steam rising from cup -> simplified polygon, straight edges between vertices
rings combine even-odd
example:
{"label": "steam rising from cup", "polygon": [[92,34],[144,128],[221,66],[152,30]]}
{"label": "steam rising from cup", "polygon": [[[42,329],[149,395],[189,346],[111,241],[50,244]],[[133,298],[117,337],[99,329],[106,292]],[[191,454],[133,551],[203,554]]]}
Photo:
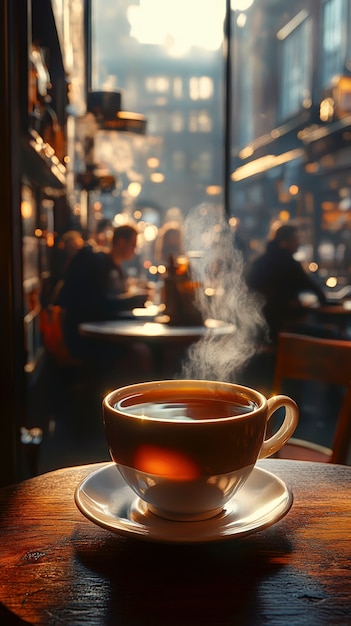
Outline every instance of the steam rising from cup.
{"label": "steam rising from cup", "polygon": [[196,293],[196,304],[205,320],[210,318],[234,325],[233,332],[229,334],[218,335],[209,333],[189,348],[182,370],[181,377],[186,378],[234,382],[237,375],[256,352],[259,344],[266,332],[266,325],[262,312],[262,302],[259,296],[248,291],[244,277],[244,264],[241,251],[235,248],[232,231],[223,217],[221,207],[203,204],[191,210],[185,221],[185,247],[190,260],[190,268],[192,279],[203,286]]}

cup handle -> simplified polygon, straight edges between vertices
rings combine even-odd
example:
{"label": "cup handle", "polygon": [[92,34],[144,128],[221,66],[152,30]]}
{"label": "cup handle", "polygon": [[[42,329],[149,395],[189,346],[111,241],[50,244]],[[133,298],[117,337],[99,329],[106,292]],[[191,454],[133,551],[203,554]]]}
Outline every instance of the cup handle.
{"label": "cup handle", "polygon": [[292,399],[287,396],[281,395],[277,395],[267,400],[267,423],[276,410],[282,407],[285,407],[285,415],[284,420],[278,431],[269,438],[263,442],[258,458],[261,459],[270,456],[281,448],[288,440],[292,435],[295,430],[298,423],[299,414],[299,410],[296,403]]}

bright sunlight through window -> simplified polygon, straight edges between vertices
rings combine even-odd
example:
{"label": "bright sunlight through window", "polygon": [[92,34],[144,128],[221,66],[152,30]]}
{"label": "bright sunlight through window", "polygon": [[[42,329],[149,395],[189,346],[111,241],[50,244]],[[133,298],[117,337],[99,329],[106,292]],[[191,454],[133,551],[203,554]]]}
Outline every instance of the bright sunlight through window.
{"label": "bright sunlight through window", "polygon": [[223,24],[225,9],[225,2],[220,3],[216,0],[166,0],[140,0],[139,6],[131,6],[128,10],[128,16],[131,26],[131,36],[136,38],[141,43],[145,44],[164,45],[170,55],[175,56],[185,55],[191,47],[197,47],[211,51],[216,50],[221,46],[223,37]]}

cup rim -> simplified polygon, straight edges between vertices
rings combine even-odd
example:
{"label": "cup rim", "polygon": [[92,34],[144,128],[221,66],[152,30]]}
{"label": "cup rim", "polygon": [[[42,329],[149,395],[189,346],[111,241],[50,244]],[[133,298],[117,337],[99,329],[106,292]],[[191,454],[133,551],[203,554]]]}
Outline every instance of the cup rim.
{"label": "cup rim", "polygon": [[[225,422],[233,420],[244,420],[262,410],[267,404],[267,399],[261,392],[257,390],[238,383],[232,383],[212,380],[196,379],[172,379],[168,380],[160,380],[135,383],[114,389],[106,394],[102,402],[104,411],[112,415],[117,414],[130,419],[145,420],[149,422],[166,423],[170,423],[174,426],[187,424],[196,426],[197,424]],[[141,392],[146,389],[150,390],[157,385],[158,388],[175,387],[184,383],[198,385],[203,388],[207,385],[213,385],[227,389],[234,388],[241,394],[254,402],[256,406],[250,411],[246,413],[231,416],[201,419],[190,421],[180,419],[176,421],[165,418],[160,419],[155,417],[136,415],[117,409],[113,405],[117,402],[111,398],[121,397],[122,398],[133,393],[133,389],[137,389]]]}

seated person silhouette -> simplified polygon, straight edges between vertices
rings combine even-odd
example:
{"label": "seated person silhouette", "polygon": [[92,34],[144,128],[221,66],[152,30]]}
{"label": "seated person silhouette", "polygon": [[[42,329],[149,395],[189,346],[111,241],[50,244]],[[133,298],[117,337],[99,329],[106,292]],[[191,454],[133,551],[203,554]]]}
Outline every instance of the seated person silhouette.
{"label": "seated person silhouette", "polygon": [[[265,251],[250,263],[246,272],[246,281],[249,288],[263,296],[263,310],[269,329],[270,341],[275,342],[280,330],[291,330],[298,319],[297,315],[300,311],[298,296],[305,291],[316,295],[320,303],[325,303],[325,298],[323,292],[310,276],[306,273],[301,264],[294,257],[299,245],[297,227],[290,223],[285,223],[275,231],[273,237],[267,243]],[[318,329],[309,328],[309,333],[319,334]]]}
{"label": "seated person silhouette", "polygon": [[[130,310],[135,307],[142,306],[147,298],[147,292],[143,292],[130,296],[127,291],[125,273],[123,269],[123,263],[134,257],[138,233],[134,225],[125,224],[114,229],[110,251],[93,248],[89,245],[84,246],[76,255],[70,264],[60,296],[58,304],[63,307],[64,311],[63,329],[65,341],[72,356],[79,359],[94,358],[100,354],[105,358],[109,350],[108,345],[102,347],[79,334],[79,324],[84,322],[117,319],[122,311]],[[115,345],[110,348],[111,356],[118,354],[122,355],[125,351],[124,347]]]}

